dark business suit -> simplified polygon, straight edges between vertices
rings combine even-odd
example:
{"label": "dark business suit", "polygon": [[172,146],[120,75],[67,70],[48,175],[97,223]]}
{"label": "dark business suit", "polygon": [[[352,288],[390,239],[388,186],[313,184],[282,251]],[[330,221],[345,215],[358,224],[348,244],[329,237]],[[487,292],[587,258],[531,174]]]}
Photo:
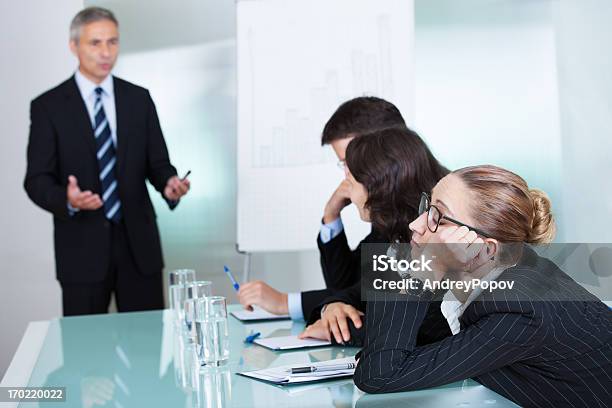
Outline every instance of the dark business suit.
{"label": "dark business suit", "polygon": [[[82,191],[89,190],[102,196],[93,127],[75,80],[71,78],[33,100],[31,104],[31,126],[27,153],[28,165],[24,185],[29,197],[39,206],[53,214],[54,226],[56,275],[63,288],[65,309],[86,310],[93,297],[84,294],[81,300],[76,298],[96,286],[104,286],[106,292],[119,282],[129,289],[118,303],[120,310],[137,310],[163,307],[163,296],[161,288],[162,254],[155,213],[146,186],[146,179],[161,193],[170,177],[176,175],[176,169],[171,165],[154,104],[147,90],[115,77],[114,84],[117,136],[115,175],[121,202],[122,220],[117,226],[106,219],[103,208],[93,211],[82,210],[70,216],[67,206],[66,186],[69,174],[76,176]],[[100,307],[104,302],[97,294],[93,312],[101,312]]]}
{"label": "dark business suit", "polygon": [[[335,284],[335,290],[328,289],[304,292],[302,294],[302,305],[307,324],[314,324],[321,316],[321,310],[325,305],[335,302],[345,303],[365,313],[367,308],[366,303],[361,297],[363,283],[361,279],[361,271],[369,268],[370,253],[374,254],[382,247],[386,246],[385,240],[373,231],[361,241],[355,250],[351,250],[347,242],[346,236],[343,231],[339,235],[324,245],[319,238],[318,243],[321,256],[321,263],[327,285]],[[437,306],[430,309],[418,334],[418,344],[426,344],[436,339],[445,337],[451,334],[450,329],[439,307],[441,300],[436,298]],[[352,320],[348,320],[351,339],[344,345],[361,346],[363,340],[365,325],[358,329],[353,326]],[[362,251],[366,252],[364,257]]]}
{"label": "dark business suit", "polygon": [[330,299],[337,294],[350,290],[351,295],[355,293],[355,289],[348,289],[360,285],[361,261],[361,251],[362,245],[372,242],[378,242],[379,240],[373,231],[360,242],[354,251],[349,246],[345,232],[342,230],[338,235],[326,243],[321,242],[320,233],[317,238],[317,244],[320,254],[320,262],[324,278],[326,285],[326,289],[301,292],[301,302],[303,314],[305,319],[309,324],[314,322],[320,318],[320,311],[326,299]]}
{"label": "dark business suit", "polygon": [[320,262],[327,289],[328,288],[332,290],[343,290],[360,281],[361,249],[364,244],[375,242],[381,242],[381,239],[372,231],[360,242],[354,251],[349,247],[346,235],[343,229],[338,235],[325,244],[318,235],[317,240],[317,244],[320,254]]}
{"label": "dark business suit", "polygon": [[334,289],[320,294],[316,298],[311,296],[310,315],[306,315],[307,323],[311,324],[320,318],[321,309],[327,304],[338,302],[350,305],[362,312],[366,312],[366,303],[361,297],[362,279],[362,270],[367,270],[371,258],[370,253],[374,253],[382,247],[387,247],[386,240],[377,233],[373,231],[361,241],[353,252],[348,245],[346,237],[343,231],[327,244],[323,244],[319,238],[318,243],[321,256],[321,263],[327,286],[334,285]]}
{"label": "dark business suit", "polygon": [[518,265],[503,272],[497,280],[515,282],[513,289],[484,292],[467,307],[460,319],[461,331],[454,336],[442,337],[430,344],[422,346],[418,345],[417,334],[430,308],[431,291],[418,296],[414,294],[369,293],[364,344],[354,378],[355,384],[364,391],[371,393],[382,393],[414,390],[438,386],[468,378],[472,378],[522,406],[545,407],[575,406],[594,407],[612,407],[612,313],[607,306],[581,287],[550,261],[535,254],[531,249],[526,248]]}

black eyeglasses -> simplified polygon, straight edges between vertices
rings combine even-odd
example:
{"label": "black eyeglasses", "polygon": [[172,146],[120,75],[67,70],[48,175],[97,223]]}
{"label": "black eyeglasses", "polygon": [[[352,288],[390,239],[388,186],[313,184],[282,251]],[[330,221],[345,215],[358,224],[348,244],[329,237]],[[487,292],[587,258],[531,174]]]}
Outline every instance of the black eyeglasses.
{"label": "black eyeglasses", "polygon": [[430,199],[428,194],[423,192],[421,196],[419,207],[419,216],[428,211],[427,220],[427,228],[433,233],[437,232],[439,226],[442,219],[446,220],[459,226],[464,226],[482,236],[487,238],[491,238],[491,236],[485,232],[442,214],[438,207],[430,203]]}

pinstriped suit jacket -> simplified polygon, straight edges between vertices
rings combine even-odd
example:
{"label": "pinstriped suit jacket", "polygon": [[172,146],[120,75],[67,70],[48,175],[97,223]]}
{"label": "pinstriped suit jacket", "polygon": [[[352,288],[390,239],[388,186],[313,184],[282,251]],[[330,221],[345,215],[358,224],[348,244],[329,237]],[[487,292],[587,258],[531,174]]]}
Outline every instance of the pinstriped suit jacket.
{"label": "pinstriped suit jacket", "polygon": [[439,338],[428,344],[417,341],[417,336],[427,317],[433,295],[429,292],[419,297],[413,294],[401,295],[378,292],[368,299],[363,347],[354,377],[355,384],[363,391],[371,393],[383,393],[414,390],[437,386],[469,378],[477,381],[522,406],[553,407],[567,406],[612,407],[612,313],[608,307],[580,286],[550,261],[526,248],[518,265],[503,272],[498,280],[513,280],[515,284],[512,290],[485,292],[467,307],[460,320],[462,330],[456,335]]}

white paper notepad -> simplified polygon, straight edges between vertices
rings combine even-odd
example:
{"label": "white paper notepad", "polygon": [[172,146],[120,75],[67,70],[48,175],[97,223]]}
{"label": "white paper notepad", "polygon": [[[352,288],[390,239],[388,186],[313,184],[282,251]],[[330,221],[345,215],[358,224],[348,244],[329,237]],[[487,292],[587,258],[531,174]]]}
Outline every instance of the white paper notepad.
{"label": "white paper notepad", "polygon": [[300,339],[294,335],[289,336],[272,337],[260,339],[256,339],[254,343],[273,350],[286,350],[304,348],[324,346],[331,345],[331,342],[326,340],[312,339]]}
{"label": "white paper notepad", "polygon": [[254,307],[252,311],[244,310],[236,311],[232,311],[231,314],[236,318],[241,321],[252,321],[275,320],[280,320],[289,319],[290,317],[288,314],[278,315],[270,313],[265,310],[258,307]]}
{"label": "white paper notepad", "polygon": [[[306,383],[311,382],[353,376],[355,368],[342,370],[325,371],[303,374],[290,374],[290,368],[301,366],[305,364],[295,363],[297,364],[286,365],[260,370],[237,373],[240,375],[257,379],[281,385]],[[328,365],[355,363],[355,357],[347,357],[345,358],[325,361],[309,364],[318,367]]]}

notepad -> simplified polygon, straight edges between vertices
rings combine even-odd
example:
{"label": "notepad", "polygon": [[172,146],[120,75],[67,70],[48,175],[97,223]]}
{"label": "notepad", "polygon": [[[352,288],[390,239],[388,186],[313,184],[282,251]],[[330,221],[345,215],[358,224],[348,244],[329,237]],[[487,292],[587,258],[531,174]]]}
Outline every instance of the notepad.
{"label": "notepad", "polygon": [[[287,365],[260,370],[237,373],[238,375],[253,378],[272,383],[281,385],[296,384],[300,384],[312,382],[353,376],[355,369],[325,371],[303,374],[290,374],[290,368],[298,366],[303,366],[304,364],[297,363],[295,364]],[[355,357],[348,357],[340,359],[329,360],[317,363],[311,365],[319,367],[332,364],[334,365],[338,364],[355,363]]]}
{"label": "notepad", "polygon": [[287,350],[331,345],[331,342],[326,340],[312,339],[309,338],[305,339],[300,339],[294,335],[289,336],[273,337],[256,339],[254,343],[273,350]]}
{"label": "notepad", "polygon": [[236,311],[232,311],[231,314],[236,318],[241,321],[253,321],[276,320],[280,320],[289,319],[290,317],[288,314],[278,315],[270,313],[265,310],[258,307],[254,307],[252,311],[244,310]]}

